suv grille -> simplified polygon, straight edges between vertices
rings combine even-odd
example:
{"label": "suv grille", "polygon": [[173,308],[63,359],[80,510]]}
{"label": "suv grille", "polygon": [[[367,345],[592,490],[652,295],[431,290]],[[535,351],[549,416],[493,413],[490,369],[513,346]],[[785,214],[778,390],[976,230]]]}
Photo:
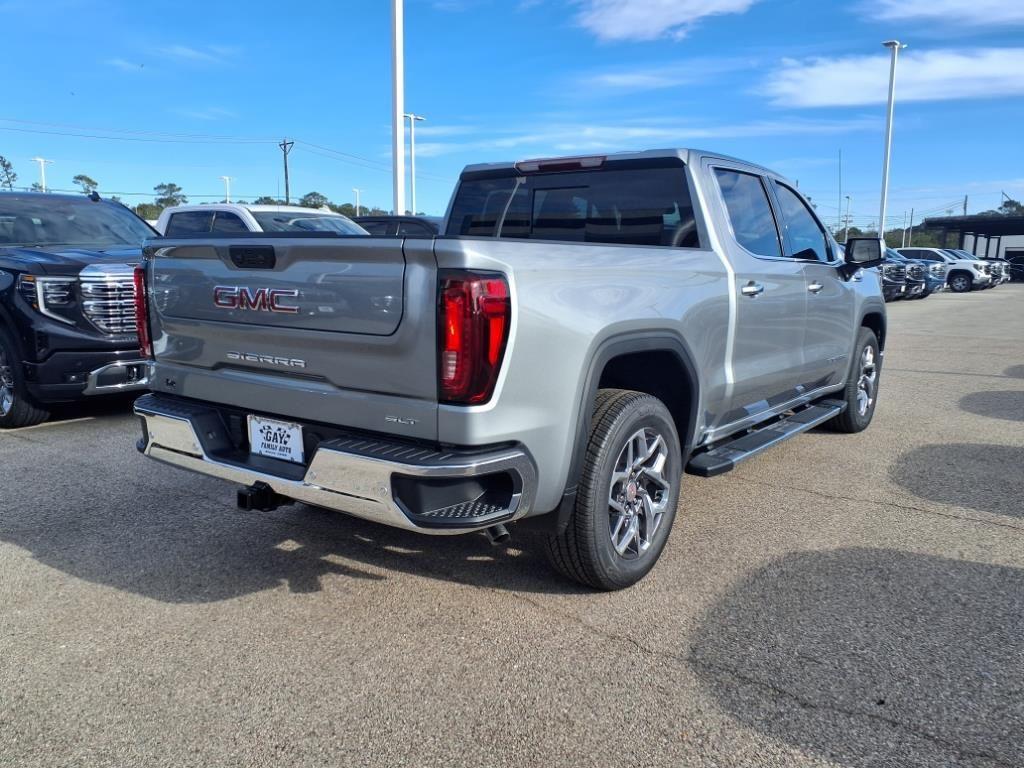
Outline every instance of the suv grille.
{"label": "suv grille", "polygon": [[905,280],[907,272],[905,266],[893,264],[889,264],[885,266],[884,274],[886,278],[897,282]]}
{"label": "suv grille", "polygon": [[1001,276],[1003,272],[1003,266],[1000,262],[995,262],[990,265],[992,274],[996,276]]}
{"label": "suv grille", "polygon": [[108,334],[136,334],[136,327],[134,301],[135,294],[133,274],[133,266],[123,265],[91,266],[83,269],[79,276],[83,314],[102,332]]}
{"label": "suv grille", "polygon": [[923,266],[914,264],[907,267],[907,275],[909,279],[919,281],[923,279],[924,275],[924,270]]}

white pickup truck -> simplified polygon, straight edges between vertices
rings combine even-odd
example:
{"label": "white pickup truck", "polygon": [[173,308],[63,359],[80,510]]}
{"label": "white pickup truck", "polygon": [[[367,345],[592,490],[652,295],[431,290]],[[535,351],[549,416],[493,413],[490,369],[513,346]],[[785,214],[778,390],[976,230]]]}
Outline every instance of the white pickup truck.
{"label": "white pickup truck", "polygon": [[171,237],[211,234],[238,234],[268,232],[328,232],[341,235],[370,234],[346,216],[327,209],[315,209],[298,206],[256,205],[232,203],[182,205],[164,209],[156,222],[155,227],[160,234]]}

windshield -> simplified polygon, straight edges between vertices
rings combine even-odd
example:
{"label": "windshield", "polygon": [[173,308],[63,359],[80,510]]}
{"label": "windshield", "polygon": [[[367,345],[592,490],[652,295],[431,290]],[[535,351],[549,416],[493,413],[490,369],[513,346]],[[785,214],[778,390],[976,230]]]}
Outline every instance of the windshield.
{"label": "windshield", "polygon": [[312,213],[308,214],[290,211],[274,212],[259,212],[253,211],[252,214],[264,232],[308,231],[331,232],[350,235],[364,235],[368,234],[365,230],[344,216],[338,215]]}
{"label": "windshield", "polygon": [[120,246],[141,247],[143,240],[156,234],[145,223],[123,206],[117,203],[102,201],[95,202],[84,196],[80,199],[43,195],[21,196],[0,192],[0,246],[76,246],[99,250]]}
{"label": "windshield", "polygon": [[901,254],[896,251],[892,249],[886,249],[886,254],[889,259],[894,260],[901,263],[907,263],[908,259]]}

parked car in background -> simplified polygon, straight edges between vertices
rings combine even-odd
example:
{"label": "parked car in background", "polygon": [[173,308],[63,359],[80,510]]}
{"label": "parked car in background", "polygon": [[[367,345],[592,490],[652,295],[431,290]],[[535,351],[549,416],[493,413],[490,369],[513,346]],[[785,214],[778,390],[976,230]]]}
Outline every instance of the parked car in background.
{"label": "parked car in background", "polygon": [[926,275],[927,269],[927,262],[908,259],[893,249],[886,248],[886,264],[902,264],[905,269],[905,289],[901,298],[910,299],[917,299],[922,298],[926,295],[927,287]]}
{"label": "parked car in background", "polygon": [[893,301],[904,297],[907,293],[907,286],[906,265],[902,262],[894,259],[886,254],[885,259],[880,268],[883,295],[886,302]]}
{"label": "parked car in background", "polygon": [[142,241],[156,233],[125,206],[93,196],[0,192],[0,429],[36,425],[47,417],[50,406],[86,397],[145,389],[150,365],[140,354],[136,332],[134,267],[140,262]]}
{"label": "parked car in background", "polygon": [[948,252],[944,249],[926,247],[908,247],[896,249],[900,254],[910,259],[941,263],[946,266],[946,278],[948,287],[954,292],[964,292],[989,287],[992,283],[991,266],[981,263],[975,259]]}
{"label": "parked car in background", "polygon": [[218,204],[182,205],[165,209],[157,221],[156,229],[162,235],[172,237],[206,234],[243,234],[249,232],[298,232],[315,231],[347,235],[366,235],[367,231],[346,216],[327,209],[315,209],[297,206],[257,205],[221,203]]}
{"label": "parked car in background", "polygon": [[992,282],[993,286],[998,285],[1011,280],[1011,264],[1006,260],[1001,258],[976,255],[962,249],[946,249],[952,255],[968,258],[991,265]]}
{"label": "parked car in background", "polygon": [[[302,240],[295,238],[165,238],[147,248],[140,305],[144,347],[155,354],[154,392],[135,403],[143,427],[139,450],[153,459],[236,483],[241,507],[267,510],[296,499],[420,533],[445,534],[487,531],[493,542],[508,539],[506,524],[535,517],[555,569],[591,587],[616,590],[641,580],[662,554],[677,510],[682,471],[709,477],[821,423],[847,433],[865,430],[875,413],[886,332],[885,307],[874,271],[883,256],[879,239],[851,239],[842,259],[831,235],[796,186],[761,166],[699,151],[665,150],[472,166],[460,175],[444,237]],[[243,251],[253,266],[233,265],[232,251]],[[160,296],[178,289],[169,307]]]}
{"label": "parked car in background", "polygon": [[433,236],[439,234],[440,229],[443,219],[439,217],[377,215],[379,216],[357,216],[354,220],[371,234],[376,235],[399,236]]}

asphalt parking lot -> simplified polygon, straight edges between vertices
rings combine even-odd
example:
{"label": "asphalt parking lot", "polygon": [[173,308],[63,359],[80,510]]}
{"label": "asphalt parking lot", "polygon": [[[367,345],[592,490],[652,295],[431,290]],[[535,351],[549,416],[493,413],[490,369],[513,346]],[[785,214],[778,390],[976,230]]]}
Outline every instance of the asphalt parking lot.
{"label": "asphalt parking lot", "polygon": [[38,427],[0,436],[0,766],[404,765],[927,766],[1024,766],[1024,285],[987,291],[890,305],[890,334],[875,424],[856,437],[815,430],[717,479],[685,478],[680,514],[663,561],[642,584],[618,594],[592,594],[558,579],[522,536],[507,551],[491,549],[484,537],[425,538],[301,506],[256,515],[235,511],[232,487],[145,461],[133,449],[138,429],[124,402],[97,405]]}

